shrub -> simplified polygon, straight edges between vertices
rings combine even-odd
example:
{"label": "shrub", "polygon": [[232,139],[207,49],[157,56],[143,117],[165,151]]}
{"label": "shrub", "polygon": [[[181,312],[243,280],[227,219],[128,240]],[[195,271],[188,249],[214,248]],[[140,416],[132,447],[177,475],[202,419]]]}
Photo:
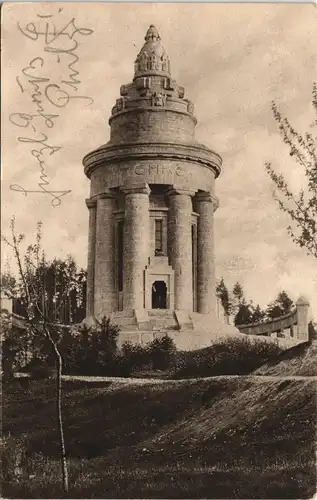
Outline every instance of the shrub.
{"label": "shrub", "polygon": [[172,339],[166,334],[163,337],[154,339],[149,345],[148,349],[151,362],[153,370],[165,370],[173,365],[176,352],[176,347]]}
{"label": "shrub", "polygon": [[137,369],[142,369],[147,368],[151,366],[151,362],[149,348],[148,346],[143,346],[139,344],[133,344],[128,341],[122,344],[121,353],[122,363],[130,374],[131,372]]}
{"label": "shrub", "polygon": [[82,326],[76,331],[70,331],[65,333],[60,343],[60,347],[65,366],[64,372],[69,374],[92,375],[111,375],[115,368],[118,357],[117,339],[120,331],[118,326],[112,324],[110,318],[105,317],[93,327]]}
{"label": "shrub", "polygon": [[128,376],[134,371],[145,369],[154,370],[165,370],[173,365],[176,348],[172,339],[166,334],[163,337],[155,339],[151,342],[144,346],[137,344],[133,344],[130,342],[126,342],[122,345],[121,354],[117,361],[117,365],[121,375]]}
{"label": "shrub", "polygon": [[3,377],[8,379],[13,377],[15,372],[19,370],[24,363],[27,356],[28,345],[27,344],[27,336],[24,331],[17,330],[10,324],[3,322],[3,313],[1,316],[1,322],[2,338],[1,347],[2,367]]}
{"label": "shrub", "polygon": [[274,358],[284,350],[279,346],[277,342],[268,342],[258,339],[254,340],[247,337],[244,338],[238,337],[221,338],[218,342],[207,348],[195,351],[178,353],[175,363],[175,368],[173,377],[177,378],[198,377],[204,377],[222,375],[242,375],[247,374],[259,367],[268,360]]}

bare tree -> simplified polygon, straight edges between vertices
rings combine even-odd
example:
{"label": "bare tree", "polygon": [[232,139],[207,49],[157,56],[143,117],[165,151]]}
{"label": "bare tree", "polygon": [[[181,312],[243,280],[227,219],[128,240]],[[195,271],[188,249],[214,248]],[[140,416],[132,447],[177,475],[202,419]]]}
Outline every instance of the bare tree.
{"label": "bare tree", "polygon": [[20,279],[18,285],[15,285],[15,293],[17,293],[24,306],[26,322],[29,330],[34,337],[41,337],[48,340],[52,348],[56,364],[56,406],[60,448],[60,456],[62,476],[62,483],[63,489],[66,493],[69,488],[68,469],[66,455],[63,425],[62,408],[62,381],[63,361],[58,346],[57,336],[58,332],[58,326],[48,322],[46,317],[45,296],[45,285],[42,279],[36,278],[40,274],[36,272],[40,265],[45,265],[45,255],[41,247],[41,222],[37,226],[36,243],[28,246],[24,258],[22,256],[21,244],[24,239],[24,234],[17,234],[15,227],[15,218],[13,217],[10,223],[11,235],[10,239],[3,236],[2,238],[7,245],[12,249],[17,266]]}
{"label": "bare tree", "polygon": [[[305,188],[300,189],[297,194],[291,191],[285,178],[282,174],[278,175],[272,167],[270,163],[265,164],[266,170],[273,181],[279,193],[279,197],[275,192],[274,196],[278,203],[282,211],[288,214],[294,224],[288,226],[288,232],[295,244],[306,249],[308,253],[317,258],[317,159],[316,140],[311,133],[306,133],[302,135],[295,130],[290,123],[287,118],[283,117],[279,111],[275,102],[272,105],[273,116],[279,127],[280,133],[284,143],[287,144],[290,150],[290,154],[302,168],[307,182]],[[313,88],[313,99],[312,101],[314,109],[317,113],[317,83]]]}

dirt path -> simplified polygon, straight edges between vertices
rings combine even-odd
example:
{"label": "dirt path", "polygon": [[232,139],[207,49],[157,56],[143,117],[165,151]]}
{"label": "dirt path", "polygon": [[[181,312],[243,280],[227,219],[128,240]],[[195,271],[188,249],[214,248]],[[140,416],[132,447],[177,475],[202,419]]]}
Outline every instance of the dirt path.
{"label": "dirt path", "polygon": [[[183,380],[164,379],[150,378],[124,378],[120,377],[78,376],[64,375],[63,378],[65,380],[73,381],[77,380],[91,382],[115,382],[123,384],[127,384],[141,385],[163,383],[174,383],[176,384],[182,382]],[[317,382],[317,376],[276,376],[254,375],[222,375],[224,376],[211,377],[207,377],[203,380],[226,379],[231,379],[244,377],[245,378],[251,378],[258,381],[264,381],[291,380],[298,380],[313,381]],[[201,378],[193,378],[191,379],[185,379],[188,380],[201,380]]]}

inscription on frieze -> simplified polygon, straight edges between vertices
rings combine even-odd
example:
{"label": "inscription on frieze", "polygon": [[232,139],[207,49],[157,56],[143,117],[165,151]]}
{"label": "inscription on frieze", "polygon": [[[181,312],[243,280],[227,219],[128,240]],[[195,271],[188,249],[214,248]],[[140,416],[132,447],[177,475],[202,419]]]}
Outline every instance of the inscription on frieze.
{"label": "inscription on frieze", "polygon": [[134,165],[134,173],[139,176],[152,176],[150,175],[161,176],[168,175],[173,176],[184,177],[186,174],[184,170],[181,166],[175,166],[160,164],[150,164],[146,165]]}
{"label": "inscription on frieze", "polygon": [[142,182],[158,184],[164,184],[181,186],[185,188],[192,187],[206,191],[212,191],[214,179],[213,174],[210,170],[204,169],[194,164],[183,164],[175,162],[153,162],[141,162],[134,164],[109,165],[106,169],[99,169],[94,172],[92,176],[92,195],[97,194],[105,189],[109,189],[126,185],[130,182]]}

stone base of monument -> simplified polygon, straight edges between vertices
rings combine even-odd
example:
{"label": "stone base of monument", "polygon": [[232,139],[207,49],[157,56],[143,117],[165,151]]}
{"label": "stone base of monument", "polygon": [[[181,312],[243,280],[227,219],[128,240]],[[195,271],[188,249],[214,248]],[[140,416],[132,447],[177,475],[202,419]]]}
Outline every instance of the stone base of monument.
{"label": "stone base of monument", "polygon": [[[190,314],[185,311],[161,309],[163,310],[137,311],[123,311],[112,313],[111,318],[112,323],[118,325],[120,329],[118,344],[120,346],[127,341],[144,345],[156,338],[160,338],[167,333],[173,340],[177,348],[181,350],[193,350],[209,346],[218,339],[229,336],[243,336],[236,327],[221,322],[219,318],[213,315],[206,315],[195,313]],[[87,327],[96,325],[96,320],[92,317],[88,317],[83,322]]]}

